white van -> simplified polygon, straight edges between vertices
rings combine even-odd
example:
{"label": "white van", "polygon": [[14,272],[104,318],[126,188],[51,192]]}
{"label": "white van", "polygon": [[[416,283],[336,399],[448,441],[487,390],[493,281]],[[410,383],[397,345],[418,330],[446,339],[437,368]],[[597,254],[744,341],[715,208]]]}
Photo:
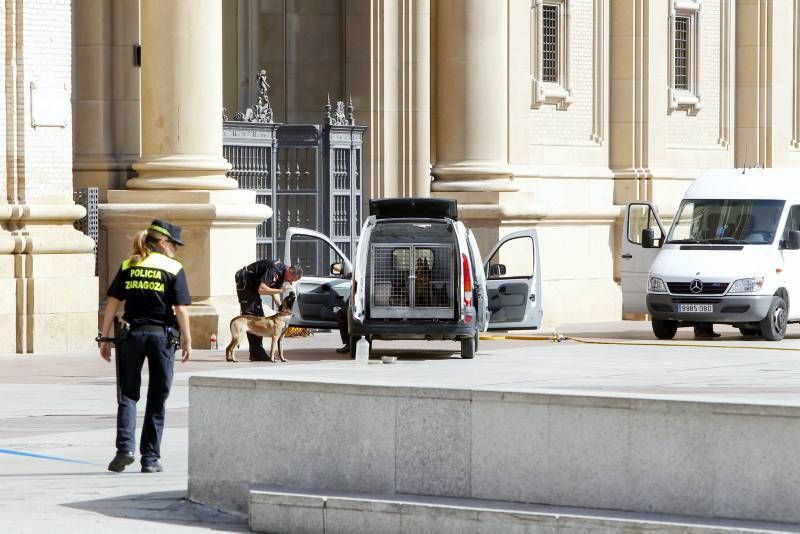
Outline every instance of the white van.
{"label": "white van", "polygon": [[285,264],[302,263],[305,275],[295,284],[297,299],[291,324],[295,326],[336,328],[338,312],[350,298],[349,332],[353,338],[393,340],[415,339],[460,341],[462,358],[474,358],[480,332],[490,329],[537,329],[542,319],[540,269],[537,236],[535,230],[524,230],[507,235],[495,245],[484,263],[472,232],[458,219],[456,200],[427,198],[370,200],[370,216],[360,230],[357,248],[352,262],[333,239],[314,231],[290,227],[286,233]]}
{"label": "white van", "polygon": [[687,190],[668,231],[663,226],[653,205],[648,202],[630,202],[626,208],[622,252],[623,311],[627,313],[646,313],[650,315],[654,334],[660,339],[671,339],[679,327],[718,323],[736,326],[743,335],[760,336],[768,340],[783,339],[788,322],[800,322],[800,180],[797,172],[774,170],[749,169],[710,172],[698,178]]}

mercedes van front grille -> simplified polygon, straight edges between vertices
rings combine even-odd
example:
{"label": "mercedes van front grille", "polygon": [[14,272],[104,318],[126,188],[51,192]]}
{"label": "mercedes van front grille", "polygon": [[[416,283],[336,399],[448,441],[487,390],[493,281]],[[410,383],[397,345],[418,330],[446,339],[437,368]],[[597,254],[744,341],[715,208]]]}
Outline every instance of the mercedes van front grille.
{"label": "mercedes van front grille", "polygon": [[671,294],[696,295],[720,295],[725,292],[729,284],[720,282],[704,282],[698,280],[690,282],[667,282],[667,286]]}

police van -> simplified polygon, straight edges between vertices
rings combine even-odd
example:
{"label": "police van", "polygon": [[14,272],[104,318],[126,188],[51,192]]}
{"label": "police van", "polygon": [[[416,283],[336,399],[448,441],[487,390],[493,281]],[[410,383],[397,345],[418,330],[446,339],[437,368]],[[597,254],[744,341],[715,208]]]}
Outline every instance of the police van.
{"label": "police van", "polygon": [[796,172],[768,169],[748,169],[710,172],[697,179],[687,190],[668,230],[661,222],[654,206],[648,202],[630,202],[625,213],[622,255],[623,312],[650,314],[654,335],[660,339],[672,339],[679,327],[718,323],[736,326],[744,336],[761,336],[768,340],[782,340],[789,322],[800,322],[800,182]]}
{"label": "police van", "polygon": [[[462,358],[474,358],[480,332],[490,329],[538,328],[542,318],[540,265],[537,236],[535,230],[524,230],[507,235],[495,244],[484,263],[473,233],[458,219],[456,200],[431,198],[370,200],[370,216],[360,229],[356,250],[352,262],[330,237],[311,230],[289,227],[286,236],[285,263],[290,264],[300,261],[304,268],[304,276],[294,286],[297,297],[292,326],[336,328],[337,313],[350,298],[348,320],[352,351],[358,338],[389,340],[453,340],[459,342]],[[315,269],[311,256],[325,258]]]}

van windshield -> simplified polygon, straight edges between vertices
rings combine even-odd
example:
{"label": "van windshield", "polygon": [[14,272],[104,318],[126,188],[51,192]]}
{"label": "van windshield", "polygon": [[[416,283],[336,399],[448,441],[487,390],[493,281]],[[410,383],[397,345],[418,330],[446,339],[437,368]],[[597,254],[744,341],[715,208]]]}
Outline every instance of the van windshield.
{"label": "van windshield", "polygon": [[764,245],[771,244],[775,238],[777,227],[785,202],[781,200],[758,200],[740,199],[730,200],[708,199],[687,199],[682,201],[677,216],[668,236],[666,243],[671,244],[735,244]]}

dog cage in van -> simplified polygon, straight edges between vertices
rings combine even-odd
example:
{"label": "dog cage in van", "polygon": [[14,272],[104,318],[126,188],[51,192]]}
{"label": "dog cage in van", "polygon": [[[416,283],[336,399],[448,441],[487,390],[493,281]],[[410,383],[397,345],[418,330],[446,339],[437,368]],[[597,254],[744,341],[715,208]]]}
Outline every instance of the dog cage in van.
{"label": "dog cage in van", "polygon": [[370,244],[367,289],[369,293],[369,316],[374,319],[453,319],[455,315],[456,268],[454,235],[448,223],[423,221],[412,222],[404,221],[382,221],[375,227]]}

